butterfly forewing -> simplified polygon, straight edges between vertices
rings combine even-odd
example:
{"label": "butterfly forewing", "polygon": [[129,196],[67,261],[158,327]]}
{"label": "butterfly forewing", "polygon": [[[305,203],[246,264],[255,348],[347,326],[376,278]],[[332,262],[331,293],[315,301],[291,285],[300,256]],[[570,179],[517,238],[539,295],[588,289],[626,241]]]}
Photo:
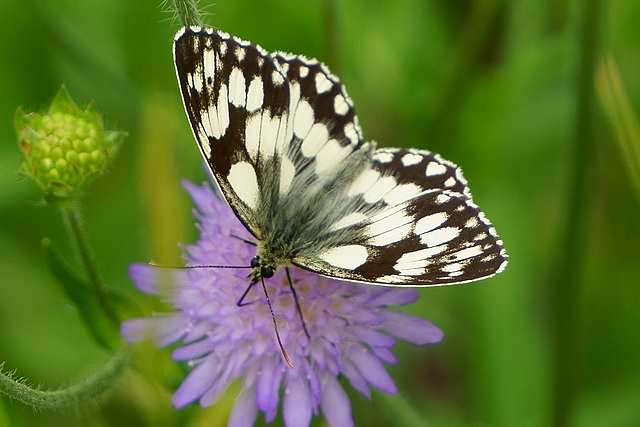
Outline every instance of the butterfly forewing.
{"label": "butterfly forewing", "polygon": [[194,134],[220,188],[233,210],[258,240],[260,254],[277,268],[293,264],[321,274],[349,280],[379,284],[424,286],[466,282],[497,274],[506,265],[507,257],[494,228],[473,202],[465,179],[456,165],[429,151],[385,148],[375,150],[374,143],[364,143],[353,104],[337,77],[318,61],[280,52],[271,54],[258,46],[216,30],[185,27],[175,37],[174,54],[177,72],[184,103]]}

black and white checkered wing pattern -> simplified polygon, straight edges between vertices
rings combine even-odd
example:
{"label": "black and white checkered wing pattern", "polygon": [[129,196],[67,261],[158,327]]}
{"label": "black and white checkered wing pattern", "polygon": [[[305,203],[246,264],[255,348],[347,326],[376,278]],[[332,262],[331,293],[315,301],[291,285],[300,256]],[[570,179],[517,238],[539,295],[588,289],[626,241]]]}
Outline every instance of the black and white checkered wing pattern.
{"label": "black and white checkered wing pattern", "polygon": [[375,151],[372,165],[355,178],[343,196],[344,201],[355,208],[331,227],[331,232],[345,236],[340,245],[328,249],[307,262],[314,270],[345,279],[391,285],[426,286],[469,282],[494,275],[503,270],[509,260],[494,227],[474,203],[460,168],[436,154],[424,150],[383,148]]}
{"label": "black and white checkered wing pattern", "polygon": [[274,269],[293,264],[327,276],[376,284],[423,286],[468,282],[495,274],[505,268],[507,257],[494,228],[474,203],[461,171],[455,164],[427,151],[399,149],[375,149],[375,143],[364,143],[353,104],[339,80],[319,61],[284,53],[271,54],[260,47],[220,31],[193,27],[179,30],[174,42],[174,59],[185,108],[200,149],[229,205],[258,241],[258,251],[266,264]]}
{"label": "black and white checkered wing pattern", "polygon": [[185,108],[200,149],[225,197],[240,219],[258,239],[264,238],[263,222],[270,222],[274,213],[290,190],[304,190],[307,195],[320,187],[333,168],[362,144],[361,133],[350,99],[336,78],[318,61],[283,53],[270,54],[259,46],[217,30],[188,27],[179,31],[174,40],[174,59]]}

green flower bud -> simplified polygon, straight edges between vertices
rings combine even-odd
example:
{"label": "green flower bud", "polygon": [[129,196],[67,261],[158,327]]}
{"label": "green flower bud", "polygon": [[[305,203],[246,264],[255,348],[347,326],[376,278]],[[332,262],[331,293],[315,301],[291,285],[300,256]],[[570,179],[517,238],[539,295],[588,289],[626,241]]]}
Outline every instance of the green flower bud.
{"label": "green flower bud", "polygon": [[120,144],[126,134],[122,132],[105,130],[102,118],[92,102],[83,112],[74,102],[63,85],[53,100],[49,110],[44,114],[32,113],[26,114],[18,107],[14,119],[19,145],[24,156],[24,160],[18,171],[38,184],[45,192],[45,199],[66,199],[78,197],[87,185],[104,173],[116,154]]}

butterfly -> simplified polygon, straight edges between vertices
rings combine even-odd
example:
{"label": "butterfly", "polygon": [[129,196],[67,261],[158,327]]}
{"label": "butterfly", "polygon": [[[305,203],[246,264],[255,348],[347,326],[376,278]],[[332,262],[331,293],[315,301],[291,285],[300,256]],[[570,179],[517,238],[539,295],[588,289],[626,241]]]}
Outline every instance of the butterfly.
{"label": "butterfly", "polygon": [[497,274],[505,268],[509,259],[494,227],[474,202],[461,169],[453,163],[430,151],[404,148],[377,148],[375,142],[365,142],[352,101],[339,79],[317,60],[282,52],[270,53],[258,45],[218,30],[198,27],[184,27],[174,37],[174,61],[185,110],[201,152],[221,192],[231,208],[257,242],[257,255],[251,262],[251,283],[270,277],[279,269],[296,266],[324,276],[363,283],[394,286],[428,286],[470,282]]}

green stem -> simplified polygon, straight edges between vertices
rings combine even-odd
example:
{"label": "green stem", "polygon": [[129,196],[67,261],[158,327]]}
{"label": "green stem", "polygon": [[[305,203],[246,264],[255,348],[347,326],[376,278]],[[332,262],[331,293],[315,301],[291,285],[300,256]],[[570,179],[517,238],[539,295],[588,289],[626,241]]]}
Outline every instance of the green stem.
{"label": "green stem", "polygon": [[201,16],[198,10],[197,5],[195,0],[174,0],[173,2],[177,16],[183,26],[203,26],[203,22]]}
{"label": "green stem", "polygon": [[74,240],[80,256],[81,261],[84,266],[94,293],[102,310],[115,325],[119,325],[120,322],[113,306],[109,298],[104,284],[98,275],[96,265],[92,257],[85,234],[82,228],[82,222],[78,213],[77,205],[73,202],[61,204],[61,208],[66,221],[70,228]]}
{"label": "green stem", "polygon": [[106,364],[99,370],[78,383],[65,388],[52,391],[44,391],[27,385],[23,379],[15,380],[15,374],[2,372],[0,363],[0,392],[8,397],[38,409],[59,409],[75,405],[94,397],[110,387],[121,375],[130,362],[130,349],[128,345],[120,348]]}
{"label": "green stem", "polygon": [[579,314],[581,273],[584,266],[582,262],[588,227],[588,218],[590,195],[593,187],[592,174],[594,166],[595,142],[593,131],[594,80],[597,54],[597,41],[600,11],[600,0],[586,0],[581,3],[580,56],[577,116],[574,146],[574,163],[569,188],[567,218],[565,239],[557,268],[553,310],[555,329],[555,364],[553,412],[553,426],[562,427],[574,425],[575,402],[581,366],[581,328]]}

